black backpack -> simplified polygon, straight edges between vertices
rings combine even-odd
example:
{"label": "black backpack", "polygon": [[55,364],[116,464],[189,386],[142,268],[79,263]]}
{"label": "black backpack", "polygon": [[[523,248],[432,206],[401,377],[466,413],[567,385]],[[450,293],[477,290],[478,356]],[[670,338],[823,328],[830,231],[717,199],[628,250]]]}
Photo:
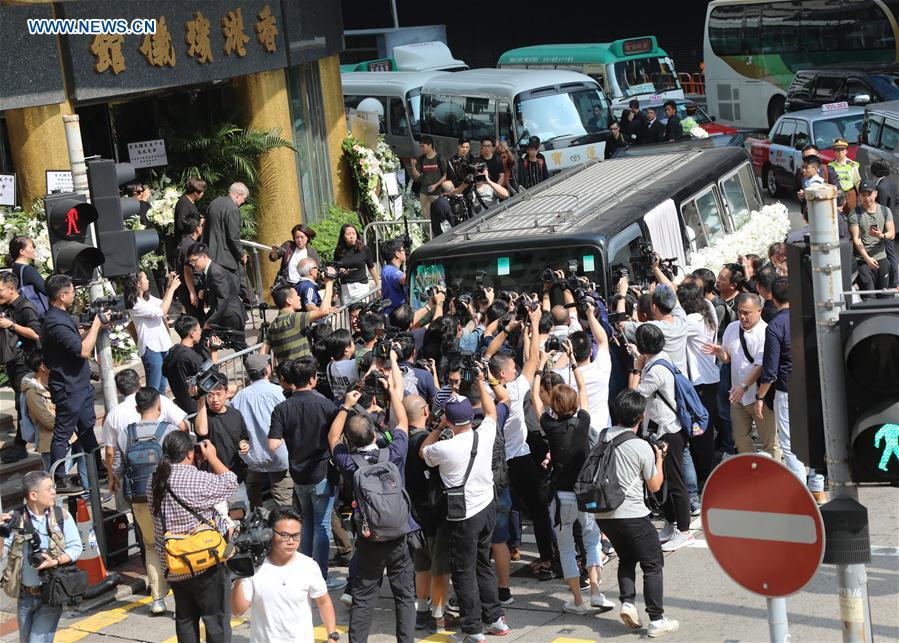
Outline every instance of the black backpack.
{"label": "black backpack", "polygon": [[638,438],[633,431],[628,430],[609,441],[605,440],[608,430],[604,428],[597,443],[589,453],[575,483],[574,490],[579,511],[595,513],[612,511],[620,506],[624,500],[625,494],[618,478],[615,454],[616,448],[626,441]]}

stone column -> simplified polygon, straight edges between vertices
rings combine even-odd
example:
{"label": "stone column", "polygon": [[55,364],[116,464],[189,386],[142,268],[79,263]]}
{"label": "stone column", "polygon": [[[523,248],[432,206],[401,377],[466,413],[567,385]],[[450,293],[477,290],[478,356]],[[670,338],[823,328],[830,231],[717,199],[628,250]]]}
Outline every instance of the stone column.
{"label": "stone column", "polygon": [[75,113],[70,104],[64,103],[9,110],[5,112],[11,151],[17,179],[20,204],[25,211],[29,210],[34,199],[44,196],[46,192],[46,179],[45,170],[66,170],[70,169],[65,132],[61,115]]}

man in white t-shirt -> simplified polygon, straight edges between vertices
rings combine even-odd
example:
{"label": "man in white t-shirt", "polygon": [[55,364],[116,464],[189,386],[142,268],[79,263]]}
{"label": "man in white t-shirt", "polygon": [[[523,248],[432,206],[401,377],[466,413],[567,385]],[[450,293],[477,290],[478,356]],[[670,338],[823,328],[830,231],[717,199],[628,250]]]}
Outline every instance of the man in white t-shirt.
{"label": "man in white t-shirt", "polygon": [[[119,393],[125,398],[105,416],[102,428],[101,441],[105,446],[105,458],[109,479],[110,493],[116,493],[118,481],[113,471],[113,461],[119,432],[123,430],[130,424],[141,421],[141,414],[137,411],[135,397],[136,392],[140,389],[141,384],[139,374],[134,369],[124,369],[115,375],[115,382]],[[186,432],[189,428],[186,419],[187,414],[165,395],[160,395],[160,421],[167,422]]]}
{"label": "man in white t-shirt", "polygon": [[753,293],[741,293],[736,299],[738,320],[730,323],[724,332],[721,345],[707,344],[703,351],[718,357],[725,364],[730,364],[732,386],[729,393],[733,437],[738,453],[755,453],[755,446],[751,437],[752,426],[754,421],[763,450],[779,461],[781,454],[776,442],[776,428],[773,411],[764,406],[761,420],[754,415],[754,406],[757,399],[757,381],[761,375],[767,325],[761,318],[763,302],[761,297]]}
{"label": "man in white t-shirt", "polygon": [[525,360],[520,373],[516,373],[516,364],[511,354],[497,352],[510,331],[522,322],[512,321],[499,329],[484,355],[489,358],[489,369],[492,376],[491,385],[497,382],[505,387],[509,397],[509,415],[504,427],[507,466],[512,492],[526,508],[532,519],[540,558],[533,571],[541,581],[554,578],[551,568],[553,559],[552,530],[547,505],[540,500],[539,483],[545,472],[540,471],[531,455],[527,440],[528,429],[525,420],[524,401],[529,401],[531,387],[539,362],[539,327],[542,311],[538,309],[529,312],[529,325],[524,332],[530,332],[530,337],[525,346]]}
{"label": "man in white t-shirt", "polygon": [[[483,377],[478,377],[484,418],[476,432],[472,426],[474,412],[471,402],[465,397],[454,397],[445,404],[442,421],[421,444],[420,455],[428,466],[438,467],[444,489],[462,488],[464,502],[464,517],[453,518],[447,513],[447,525],[450,532],[450,565],[455,594],[458,600],[460,628],[466,640],[484,640],[484,633],[502,636],[509,632],[499,601],[497,583],[493,567],[490,563],[490,552],[496,517],[492,466],[493,446],[497,428],[496,407],[484,384]],[[453,436],[441,439],[447,429]]]}
{"label": "man in white t-shirt", "polygon": [[281,506],[269,513],[268,523],[273,532],[270,553],[252,577],[235,580],[231,594],[231,607],[234,616],[240,616],[249,609],[251,626],[250,641],[254,643],[303,643],[314,640],[313,626],[310,599],[315,601],[329,640],[338,641],[340,637],[336,630],[335,612],[319,567],[313,559],[298,553],[301,529],[301,517],[293,508]]}

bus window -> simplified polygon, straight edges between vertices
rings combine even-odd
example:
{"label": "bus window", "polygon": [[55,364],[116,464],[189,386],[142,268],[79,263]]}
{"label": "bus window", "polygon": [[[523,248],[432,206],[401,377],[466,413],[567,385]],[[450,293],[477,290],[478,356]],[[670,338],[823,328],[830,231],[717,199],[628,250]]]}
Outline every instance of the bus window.
{"label": "bus window", "polygon": [[512,128],[512,118],[511,107],[509,103],[505,101],[499,101],[497,111],[498,133],[499,138],[505,137],[510,145],[514,145],[515,141]]}
{"label": "bus window", "polygon": [[601,129],[608,129],[607,101],[599,90],[586,88],[564,93],[554,93],[516,101],[516,110],[519,123],[516,134],[519,138],[519,143],[526,143],[527,136],[538,136],[544,143],[562,138],[574,138],[589,133],[587,125],[592,115],[593,105],[601,105],[603,115]]}
{"label": "bus window", "polygon": [[[387,112],[387,98],[379,96],[355,96],[349,95],[344,97],[344,103],[347,114],[351,108],[357,112],[363,111],[377,113],[379,120],[379,134],[386,134],[385,123],[385,116]],[[352,127],[352,122],[348,124]]]}
{"label": "bus window", "polygon": [[619,87],[626,97],[638,94],[668,91],[677,89],[675,79],[666,60],[662,58],[642,58],[616,62],[614,66],[615,74]]}
{"label": "bus window", "polygon": [[389,126],[391,135],[405,136],[409,135],[408,120],[406,114],[406,110],[402,100],[398,98],[390,98],[388,103],[389,115]]}
{"label": "bus window", "polygon": [[722,235],[725,229],[722,220],[721,212],[715,195],[714,188],[709,188],[703,193],[685,202],[682,206],[682,216],[686,227],[692,250],[699,250],[708,246],[715,240]]}
{"label": "bus window", "polygon": [[743,14],[746,7],[738,5],[715,7],[711,12],[708,22],[708,38],[714,53],[718,56],[732,56],[741,54],[741,45]]}
{"label": "bus window", "polygon": [[728,208],[734,230],[740,229],[748,220],[753,209],[757,209],[761,206],[756,199],[756,187],[753,172],[750,165],[746,164],[729,176],[720,181],[721,192]]}
{"label": "bus window", "polygon": [[478,141],[484,137],[494,138],[496,134],[495,129],[495,122],[496,108],[494,99],[469,97],[465,99],[465,115],[467,123],[465,134],[469,136],[473,141]]}
{"label": "bus window", "polygon": [[463,134],[465,127],[465,99],[459,96],[437,95],[426,95],[423,100],[422,132],[433,135],[444,136],[457,139]]}
{"label": "bus window", "polygon": [[413,93],[411,90],[407,95],[407,107],[409,116],[411,119],[411,128],[413,136],[417,137],[421,132],[421,96],[416,89]]}

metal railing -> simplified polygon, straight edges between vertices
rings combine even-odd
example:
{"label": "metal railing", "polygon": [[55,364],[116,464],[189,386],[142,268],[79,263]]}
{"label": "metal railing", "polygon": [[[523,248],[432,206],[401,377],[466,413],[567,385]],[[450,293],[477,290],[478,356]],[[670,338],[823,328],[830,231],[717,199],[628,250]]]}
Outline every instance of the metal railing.
{"label": "metal railing", "polygon": [[219,358],[216,364],[218,372],[225,374],[228,379],[228,389],[235,392],[243,388],[246,384],[248,378],[243,358],[249,355],[260,351],[264,344],[259,343],[247,348]]}
{"label": "metal railing", "polygon": [[410,236],[414,228],[420,228],[422,240],[431,238],[430,219],[401,219],[393,221],[374,221],[365,226],[363,233],[363,238],[369,249],[374,249],[374,261],[380,265],[380,246],[383,241],[399,237],[407,232],[407,223]]}

